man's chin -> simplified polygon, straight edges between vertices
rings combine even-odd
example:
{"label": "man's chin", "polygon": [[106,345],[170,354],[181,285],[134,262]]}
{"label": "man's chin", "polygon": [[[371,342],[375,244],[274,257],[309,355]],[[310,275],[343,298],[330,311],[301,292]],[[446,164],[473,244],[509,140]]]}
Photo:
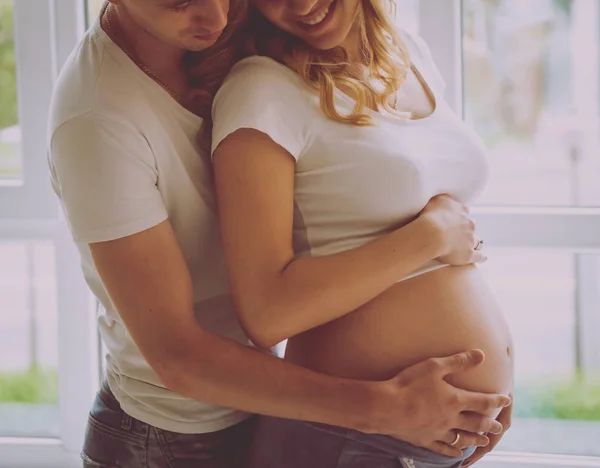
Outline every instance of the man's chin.
{"label": "man's chin", "polygon": [[191,52],[199,52],[204,50],[210,47],[216,43],[217,39],[208,41],[204,40],[196,40],[190,41],[185,45],[184,49]]}

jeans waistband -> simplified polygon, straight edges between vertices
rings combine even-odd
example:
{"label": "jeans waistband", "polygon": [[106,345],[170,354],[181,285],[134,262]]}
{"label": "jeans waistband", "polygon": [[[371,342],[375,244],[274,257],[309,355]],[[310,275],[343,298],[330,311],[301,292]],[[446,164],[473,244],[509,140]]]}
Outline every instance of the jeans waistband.
{"label": "jeans waistband", "polygon": [[108,408],[114,411],[121,411],[121,406],[120,404],[114,395],[110,387],[106,378],[104,378],[101,383],[100,388],[98,393],[100,398]]}
{"label": "jeans waistband", "polygon": [[474,453],[477,447],[470,447],[465,449],[462,456],[454,458],[438,454],[429,450],[389,436],[363,433],[358,431],[318,423],[306,422],[306,424],[316,429],[364,444],[390,454],[413,458],[415,460],[425,463],[439,464],[442,466],[448,466],[448,464],[461,462],[465,460]]}

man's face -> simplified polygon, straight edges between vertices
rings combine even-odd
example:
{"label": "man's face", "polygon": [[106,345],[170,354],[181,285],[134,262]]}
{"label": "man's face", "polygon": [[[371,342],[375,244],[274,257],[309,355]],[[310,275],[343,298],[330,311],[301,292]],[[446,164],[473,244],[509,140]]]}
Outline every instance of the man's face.
{"label": "man's face", "polygon": [[125,7],[133,20],[150,34],[168,44],[183,50],[198,51],[205,49],[214,44],[221,35],[227,24],[229,8],[229,0],[114,0],[113,3],[119,3]]}

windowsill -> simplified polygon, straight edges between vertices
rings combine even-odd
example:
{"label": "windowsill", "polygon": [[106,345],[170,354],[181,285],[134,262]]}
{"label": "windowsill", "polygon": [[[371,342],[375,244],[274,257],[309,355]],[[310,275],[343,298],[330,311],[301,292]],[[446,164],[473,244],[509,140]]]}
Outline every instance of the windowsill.
{"label": "windowsill", "polygon": [[32,404],[6,403],[2,402],[0,405],[0,437],[21,437],[26,438],[30,437],[57,438],[59,435],[59,409],[57,404]]}
{"label": "windowsill", "polygon": [[9,188],[18,187],[22,187],[24,184],[22,179],[12,178],[4,178],[0,177],[0,188],[11,187]]}

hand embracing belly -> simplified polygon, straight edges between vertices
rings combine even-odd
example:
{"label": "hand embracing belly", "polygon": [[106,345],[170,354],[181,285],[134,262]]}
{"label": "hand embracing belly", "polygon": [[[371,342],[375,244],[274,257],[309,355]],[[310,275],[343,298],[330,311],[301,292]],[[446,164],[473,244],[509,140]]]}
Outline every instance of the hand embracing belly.
{"label": "hand embracing belly", "polygon": [[290,339],[286,351],[286,359],[308,368],[336,376],[366,380],[382,380],[391,378],[404,368],[431,357],[441,357],[476,348],[484,351],[486,359],[480,366],[468,372],[448,376],[446,380],[455,386],[474,391],[494,393],[507,393],[513,389],[513,350],[510,332],[497,302],[477,268],[472,265],[461,267],[448,266],[398,283],[362,307],[339,319]]}

